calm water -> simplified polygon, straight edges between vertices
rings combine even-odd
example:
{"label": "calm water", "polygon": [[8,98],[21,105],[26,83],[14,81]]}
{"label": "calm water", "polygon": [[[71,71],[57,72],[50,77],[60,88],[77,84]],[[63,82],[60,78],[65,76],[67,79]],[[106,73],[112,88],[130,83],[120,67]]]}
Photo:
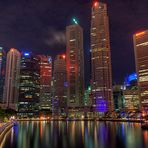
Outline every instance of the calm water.
{"label": "calm water", "polygon": [[91,121],[87,122],[52,122],[48,122],[42,121],[44,122],[20,122],[18,126],[13,127],[7,135],[3,146],[5,148],[148,148],[148,131],[142,131],[140,125],[141,124],[126,123],[104,122],[95,122]]}

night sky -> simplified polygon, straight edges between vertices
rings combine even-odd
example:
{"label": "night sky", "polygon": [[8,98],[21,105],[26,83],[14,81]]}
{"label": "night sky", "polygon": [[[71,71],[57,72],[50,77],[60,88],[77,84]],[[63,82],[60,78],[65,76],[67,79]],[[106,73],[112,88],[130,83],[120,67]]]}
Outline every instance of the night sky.
{"label": "night sky", "polygon": [[[79,19],[79,24],[83,27],[84,31],[84,40],[85,60],[86,84],[88,84],[90,76],[88,76],[89,70],[89,62],[90,52],[89,54],[90,46],[90,26],[91,8],[92,0],[0,0],[0,46],[7,48],[14,47],[22,50],[26,49],[38,54],[48,54],[54,56],[59,53],[64,53],[66,48],[65,47],[65,26],[71,24],[71,18],[75,16]],[[134,56],[134,52],[132,38],[132,34],[143,30],[148,28],[148,0],[107,0],[108,6],[108,11],[110,23],[110,30],[111,48],[112,60],[113,82],[122,83],[126,75],[131,73],[135,71]]]}

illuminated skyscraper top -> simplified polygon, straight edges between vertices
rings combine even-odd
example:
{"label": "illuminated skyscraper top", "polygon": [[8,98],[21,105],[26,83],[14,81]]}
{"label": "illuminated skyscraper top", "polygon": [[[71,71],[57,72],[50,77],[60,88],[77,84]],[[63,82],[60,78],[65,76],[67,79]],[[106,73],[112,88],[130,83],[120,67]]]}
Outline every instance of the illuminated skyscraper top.
{"label": "illuminated skyscraper top", "polygon": [[109,27],[107,11],[107,6],[105,3],[99,2],[94,2],[93,6],[92,7],[91,26],[91,66],[92,70],[91,75],[92,81],[93,101],[93,105],[97,112],[105,112],[110,111],[113,109],[112,102],[112,82],[111,63],[110,46],[109,31]]}

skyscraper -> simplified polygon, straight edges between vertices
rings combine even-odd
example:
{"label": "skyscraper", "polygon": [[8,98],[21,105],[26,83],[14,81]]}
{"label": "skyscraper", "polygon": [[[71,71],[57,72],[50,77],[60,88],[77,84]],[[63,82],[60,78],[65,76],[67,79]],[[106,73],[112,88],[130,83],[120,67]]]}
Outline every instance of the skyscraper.
{"label": "skyscraper", "polygon": [[31,116],[36,115],[38,114],[39,106],[39,93],[40,89],[39,80],[39,60],[34,54],[27,52],[23,52],[21,56],[20,73],[20,79],[19,92],[18,109],[18,114],[21,116]]}
{"label": "skyscraper", "polygon": [[57,113],[63,114],[63,116],[66,112],[67,102],[67,88],[66,71],[66,58],[65,54],[61,54],[63,55],[57,55],[55,60],[54,63],[54,71],[53,75],[54,79],[54,90],[55,88],[54,97],[54,111]]}
{"label": "skyscraper", "polygon": [[105,112],[110,111],[113,109],[112,90],[112,81],[111,62],[110,44],[109,31],[109,24],[107,12],[107,6],[105,3],[99,2],[96,1],[93,5],[92,7],[91,26],[91,76],[92,80],[91,81],[92,85],[93,99],[93,106],[96,112]]}
{"label": "skyscraper", "polygon": [[51,56],[40,55],[38,56],[40,61],[39,63],[40,69],[40,109],[45,111],[49,111],[47,112],[51,111],[52,100],[51,99],[51,88],[52,72],[52,60]]}
{"label": "skyscraper", "polygon": [[6,66],[6,72],[5,81],[4,90],[3,101],[6,105],[6,108],[16,109],[16,104],[18,100],[19,81],[20,69],[20,52],[16,49],[12,48],[8,51],[7,55]]}
{"label": "skyscraper", "polygon": [[66,64],[67,72],[68,90],[68,106],[71,107],[77,107],[81,106],[83,101],[84,85],[84,60],[83,41],[83,31],[81,27],[76,21],[74,18],[74,25],[67,26],[66,31],[66,52]]}
{"label": "skyscraper", "polygon": [[136,69],[138,77],[138,81],[139,93],[141,105],[142,109],[143,109],[148,112],[148,30],[146,30],[144,31],[136,34],[135,33],[133,37],[134,39],[134,43],[135,57]]}
{"label": "skyscraper", "polygon": [[6,56],[4,51],[2,47],[0,47],[0,101],[2,104],[3,96],[4,84],[5,74],[5,70],[6,66],[5,68],[6,64],[5,66],[6,62]]}

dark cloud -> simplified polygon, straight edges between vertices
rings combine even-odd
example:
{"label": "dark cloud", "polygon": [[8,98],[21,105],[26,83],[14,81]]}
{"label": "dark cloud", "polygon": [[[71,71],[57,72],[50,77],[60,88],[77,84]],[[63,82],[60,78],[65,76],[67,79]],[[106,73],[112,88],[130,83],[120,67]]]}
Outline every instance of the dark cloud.
{"label": "dark cloud", "polygon": [[49,30],[48,28],[47,38],[45,40],[45,44],[47,44],[47,46],[52,47],[59,46],[63,46],[61,47],[65,46],[66,43],[66,39],[65,32],[54,30],[56,29],[51,28]]}

